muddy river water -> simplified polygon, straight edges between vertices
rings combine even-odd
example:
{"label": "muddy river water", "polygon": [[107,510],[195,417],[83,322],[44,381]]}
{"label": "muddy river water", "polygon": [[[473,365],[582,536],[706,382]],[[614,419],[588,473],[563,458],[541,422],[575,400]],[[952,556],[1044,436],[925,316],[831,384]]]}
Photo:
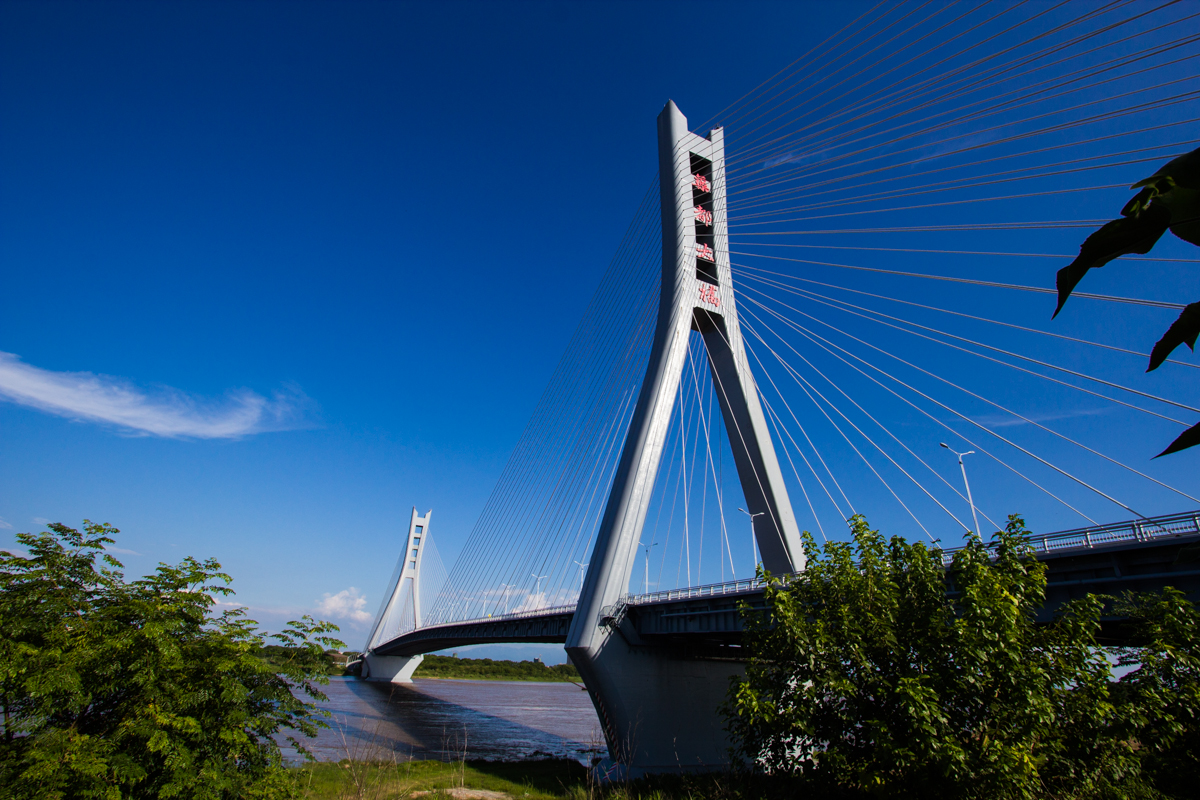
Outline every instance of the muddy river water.
{"label": "muddy river water", "polygon": [[330,727],[305,744],[318,760],[365,759],[460,759],[516,760],[554,756],[586,760],[605,752],[600,725],[587,693],[573,683],[553,683],[420,679],[406,685],[383,684],[335,676],[325,690],[330,700],[319,704],[331,712]]}

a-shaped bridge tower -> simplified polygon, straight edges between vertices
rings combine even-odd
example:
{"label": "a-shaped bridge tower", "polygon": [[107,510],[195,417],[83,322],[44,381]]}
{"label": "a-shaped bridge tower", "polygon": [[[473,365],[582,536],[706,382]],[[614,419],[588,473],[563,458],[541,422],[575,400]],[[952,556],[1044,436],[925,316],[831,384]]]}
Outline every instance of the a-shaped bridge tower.
{"label": "a-shaped bridge tower", "polygon": [[729,677],[742,669],[738,661],[676,647],[648,645],[612,611],[626,593],[683,372],[691,331],[699,331],[708,353],[711,375],[764,567],[775,574],[799,571],[805,563],[799,533],[746,355],[736,310],[728,253],[723,129],[714,129],[706,139],[688,131],[686,118],[671,101],[658,117],[662,241],[662,277],[657,326],[649,362],[566,643],[571,660],[580,671],[602,721],[612,758],[635,773],[710,767],[727,762],[727,746],[717,709],[729,689]]}
{"label": "a-shaped bridge tower", "polygon": [[[623,612],[631,573],[671,423],[693,331],[700,334],[707,352],[712,380],[764,567],[774,574],[797,572],[805,564],[799,533],[744,348],[732,286],[727,239],[724,130],[714,128],[706,138],[690,133],[683,113],[670,101],[658,118],[662,239],[661,288],[656,328],[645,374],[628,428],[576,606],[538,607],[426,625],[417,626],[383,637],[386,622],[377,622],[364,658],[364,676],[377,680],[408,681],[422,653],[472,643],[497,642],[562,642],[582,676],[602,722],[611,758],[631,774],[717,768],[728,761],[727,744],[718,711],[732,676],[743,670],[735,649],[708,639],[698,643],[643,635]],[[383,609],[392,608],[404,591],[404,560]],[[409,550],[420,520],[413,514]],[[722,612],[736,621],[736,609]]]}

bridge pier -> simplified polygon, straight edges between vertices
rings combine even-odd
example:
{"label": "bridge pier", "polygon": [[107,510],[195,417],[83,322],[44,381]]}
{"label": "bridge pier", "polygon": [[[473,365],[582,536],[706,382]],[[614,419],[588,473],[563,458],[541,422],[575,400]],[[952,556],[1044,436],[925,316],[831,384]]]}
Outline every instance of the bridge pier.
{"label": "bridge pier", "polygon": [[362,658],[361,677],[367,680],[400,684],[412,683],[412,675],[423,660],[424,655],[406,656],[386,656],[378,655],[373,652],[366,652]]}
{"label": "bridge pier", "polygon": [[609,746],[609,757],[599,768],[611,781],[636,778],[649,774],[703,772],[723,769],[729,764],[729,743],[719,710],[728,693],[732,677],[744,675],[744,664],[732,658],[721,659],[697,654],[682,648],[647,645],[636,641],[636,633],[626,624],[622,624],[596,648],[586,653],[568,647],[568,653],[581,674],[602,723]]}

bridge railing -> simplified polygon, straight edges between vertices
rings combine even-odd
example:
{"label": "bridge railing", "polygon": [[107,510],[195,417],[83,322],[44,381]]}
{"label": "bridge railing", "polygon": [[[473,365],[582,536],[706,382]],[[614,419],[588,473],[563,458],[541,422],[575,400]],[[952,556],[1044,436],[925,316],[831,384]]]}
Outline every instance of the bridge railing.
{"label": "bridge railing", "polygon": [[[1086,549],[1126,542],[1144,542],[1188,535],[1200,535],[1200,510],[1191,512],[1030,536],[1030,542],[1036,553],[1048,553],[1073,549]],[[737,594],[754,591],[762,586],[758,578],[747,578],[733,581],[638,594],[625,595],[618,604],[635,605]],[[446,621],[418,629],[514,620],[558,614],[573,613],[575,605],[562,605],[514,612],[481,618]],[[943,561],[948,564],[963,547],[943,549]]]}
{"label": "bridge railing", "polygon": [[[1036,553],[1048,553],[1073,549],[1087,549],[1126,542],[1144,542],[1181,536],[1200,534],[1200,510],[1178,514],[1155,517],[1031,536],[1029,541]],[[763,585],[755,578],[728,582],[624,596],[623,603],[633,605],[727,595],[753,591]],[[965,548],[961,546],[943,549],[942,553],[943,563],[949,565],[955,554]]]}
{"label": "bridge railing", "polygon": [[573,613],[575,609],[575,604],[568,605],[550,606],[540,608],[506,613],[477,618],[468,618],[444,621],[423,626],[413,630],[424,630],[433,628],[492,622],[499,622],[569,613]]}
{"label": "bridge railing", "polygon": [[[1090,549],[1100,546],[1126,542],[1143,542],[1192,534],[1200,534],[1200,510],[1186,513],[1147,518],[1112,524],[1088,527],[1031,536],[1029,542],[1038,554],[1078,548]],[[957,552],[965,547],[943,549],[943,561],[948,564]]]}
{"label": "bridge railing", "polygon": [[752,591],[762,586],[761,582],[756,577],[728,582],[653,592],[635,595],[626,595],[622,602],[633,605],[735,594]]}

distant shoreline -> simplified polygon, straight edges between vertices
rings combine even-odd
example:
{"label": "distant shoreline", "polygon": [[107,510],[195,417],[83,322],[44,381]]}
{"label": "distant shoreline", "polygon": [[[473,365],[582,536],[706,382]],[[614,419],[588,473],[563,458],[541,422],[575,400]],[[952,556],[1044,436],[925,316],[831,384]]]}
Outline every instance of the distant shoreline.
{"label": "distant shoreline", "polygon": [[511,681],[553,683],[567,682],[579,684],[580,676],[571,663],[549,666],[539,660],[518,662],[502,660],[461,658],[450,656],[427,655],[413,674],[413,678]]}

